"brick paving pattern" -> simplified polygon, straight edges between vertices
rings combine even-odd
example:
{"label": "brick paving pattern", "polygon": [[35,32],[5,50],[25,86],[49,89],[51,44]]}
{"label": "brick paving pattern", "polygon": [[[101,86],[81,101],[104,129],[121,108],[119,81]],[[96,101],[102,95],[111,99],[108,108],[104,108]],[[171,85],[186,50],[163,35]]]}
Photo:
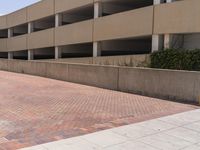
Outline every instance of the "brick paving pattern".
{"label": "brick paving pattern", "polygon": [[198,108],[195,106],[183,104],[152,98],[119,92],[108,90],[87,86],[65,82],[50,79],[0,71],[0,150],[14,150],[20,148],[27,147],[81,135],[120,126],[155,118],[168,115],[195,109]]}

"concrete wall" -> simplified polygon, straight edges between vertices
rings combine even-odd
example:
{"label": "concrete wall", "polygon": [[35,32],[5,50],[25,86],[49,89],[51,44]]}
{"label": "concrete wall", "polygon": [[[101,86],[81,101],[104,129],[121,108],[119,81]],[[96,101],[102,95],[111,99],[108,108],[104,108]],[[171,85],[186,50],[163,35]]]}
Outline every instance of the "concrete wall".
{"label": "concrete wall", "polygon": [[54,29],[46,29],[48,30],[44,30],[36,32],[33,33],[28,35],[28,48],[31,49],[41,48],[46,47],[50,47],[54,46]]}
{"label": "concrete wall", "polygon": [[0,29],[6,29],[7,27],[7,16],[0,16]]}
{"label": "concrete wall", "polygon": [[7,25],[8,27],[12,27],[18,25],[23,24],[27,22],[27,9],[25,8],[23,9],[22,9],[18,11],[12,13],[7,16]]}
{"label": "concrete wall", "polygon": [[27,21],[31,21],[43,18],[49,16],[53,15],[54,13],[54,0],[43,0],[35,4],[28,7],[27,10]]}
{"label": "concrete wall", "polygon": [[26,50],[27,48],[27,35],[21,35],[23,36],[18,36],[10,38],[7,40],[7,51],[11,51]]}
{"label": "concrete wall", "polygon": [[108,89],[117,90],[118,83],[117,82],[118,78],[117,73],[118,75],[118,68],[116,67],[99,66],[97,67],[92,65],[70,64],[68,66],[68,81],[72,82],[77,83],[94,86]]}
{"label": "concrete wall", "polygon": [[117,14],[96,19],[95,18],[94,25],[94,41],[108,40],[113,39],[123,38],[132,37],[144,36],[151,35],[152,33],[153,19],[153,6],[149,6],[151,7],[147,7]]}
{"label": "concrete wall", "polygon": [[91,20],[87,20],[89,21],[85,21],[69,25],[65,26],[62,26],[55,29],[55,45],[61,45],[72,44],[83,43],[92,42],[93,26],[93,21]]}
{"label": "concrete wall", "polygon": [[55,13],[59,13],[65,11],[72,10],[70,9],[78,8],[82,6],[87,6],[85,5],[93,4],[93,0],[55,0]]}
{"label": "concrete wall", "polygon": [[200,100],[200,72],[178,71],[153,69],[137,68],[120,67],[106,66],[90,65],[72,64],[49,62],[23,61],[19,60],[8,60],[0,59],[0,70],[3,70],[20,73],[24,73],[34,75],[56,79],[88,85],[109,89],[145,95],[155,97],[164,98],[172,100],[186,101],[192,103],[198,103]]}
{"label": "concrete wall", "polygon": [[7,50],[7,39],[5,38],[6,39],[1,39],[0,42],[0,52],[8,51]]}
{"label": "concrete wall", "polygon": [[197,86],[199,86],[200,80],[200,72],[178,71],[167,70],[149,69],[126,68],[125,68],[120,68],[119,71],[119,90],[121,91],[140,94],[149,96],[158,97],[175,100],[185,101],[190,100],[198,102],[198,101],[200,97],[200,89],[197,89]]}
{"label": "concrete wall", "polygon": [[[148,66],[150,63],[150,56],[148,55],[128,55],[124,56],[113,56],[101,57],[97,57],[79,58],[71,58],[55,60],[50,60],[56,62],[69,63],[73,63],[90,64],[103,65],[120,66],[140,67]],[[47,61],[49,61],[48,59]]]}
{"label": "concrete wall", "polygon": [[155,14],[154,19],[155,17],[154,28],[154,32],[155,34],[172,33],[191,33],[200,32],[200,18],[199,20],[200,9],[199,4],[200,6],[200,1],[198,0],[182,0],[184,1],[179,1],[162,5],[156,5],[155,8]]}

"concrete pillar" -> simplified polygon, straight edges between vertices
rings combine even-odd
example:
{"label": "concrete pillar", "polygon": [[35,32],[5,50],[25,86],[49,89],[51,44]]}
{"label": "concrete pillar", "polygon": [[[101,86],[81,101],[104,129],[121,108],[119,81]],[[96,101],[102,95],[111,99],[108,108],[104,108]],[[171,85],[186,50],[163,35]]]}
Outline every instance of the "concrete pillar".
{"label": "concrete pillar", "polygon": [[8,38],[13,37],[13,28],[9,28],[8,31]]}
{"label": "concrete pillar", "polygon": [[164,49],[168,49],[171,48],[172,39],[172,35],[168,34],[165,34],[164,37]]}
{"label": "concrete pillar", "polygon": [[162,50],[163,48],[163,40],[164,40],[162,35],[153,35],[152,38],[152,52],[159,51],[157,50]]}
{"label": "concrete pillar", "polygon": [[[55,17],[55,27],[58,27],[62,25],[62,15],[60,14],[56,14]],[[55,49],[55,59],[63,58],[62,57],[62,51],[60,47],[58,46],[56,46]]]}
{"label": "concrete pillar", "polygon": [[99,42],[94,42],[93,45],[93,57],[96,57],[101,56],[101,43]]}
{"label": "concrete pillar", "polygon": [[13,52],[8,52],[8,59],[13,59]]}
{"label": "concrete pillar", "polygon": [[[8,31],[8,38],[14,37],[13,36],[13,28],[9,28]],[[13,59],[13,52],[8,52],[8,59]]]}
{"label": "concrete pillar", "polygon": [[60,47],[56,46],[55,49],[55,59],[63,58],[62,57],[62,51]]}
{"label": "concrete pillar", "polygon": [[62,15],[60,14],[56,14],[55,17],[55,27],[61,26],[62,24]]}
{"label": "concrete pillar", "polygon": [[[102,3],[100,2],[95,2],[94,5],[94,18],[96,19],[102,16],[103,11],[102,7]],[[96,57],[101,56],[101,43],[96,41],[94,41],[93,44],[93,57]]]}
{"label": "concrete pillar", "polygon": [[157,5],[161,3],[161,0],[154,0],[154,5]]}
{"label": "concrete pillar", "polygon": [[34,27],[32,22],[29,22],[28,25],[28,32],[29,34],[33,32]]}
{"label": "concrete pillar", "polygon": [[[29,22],[28,25],[28,34],[32,33],[34,29],[33,22]],[[28,50],[28,60],[33,60],[34,58],[34,51],[32,50]]]}
{"label": "concrete pillar", "polygon": [[174,0],[167,0],[166,3],[170,3],[176,1]]}
{"label": "concrete pillar", "polygon": [[[154,5],[160,4],[165,2],[165,0],[154,0]],[[166,3],[170,3],[176,1],[174,0],[166,0]]]}
{"label": "concrete pillar", "polygon": [[[152,35],[152,52],[160,50],[162,50],[163,44],[163,39],[161,35]],[[158,5],[164,2],[164,0],[154,0],[153,3],[154,1],[154,5]]]}
{"label": "concrete pillar", "polygon": [[164,0],[154,0],[154,5],[158,5],[159,4],[164,3]]}
{"label": "concrete pillar", "polygon": [[33,60],[34,58],[34,50],[28,50],[28,60]]}
{"label": "concrete pillar", "polygon": [[94,18],[98,18],[102,16],[103,11],[102,7],[102,3],[100,2],[95,2],[94,5]]}

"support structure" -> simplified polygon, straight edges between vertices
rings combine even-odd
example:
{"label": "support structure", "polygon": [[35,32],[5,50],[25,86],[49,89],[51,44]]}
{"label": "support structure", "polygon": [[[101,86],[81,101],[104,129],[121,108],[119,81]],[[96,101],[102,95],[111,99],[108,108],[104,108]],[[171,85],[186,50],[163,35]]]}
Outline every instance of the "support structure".
{"label": "support structure", "polygon": [[33,60],[34,58],[34,51],[32,50],[28,50],[28,60]]}
{"label": "support structure", "polygon": [[168,0],[165,2],[170,3],[176,1],[174,0]]}
{"label": "support structure", "polygon": [[101,56],[101,52],[102,48],[101,47],[101,43],[99,42],[94,42],[93,45],[93,57],[96,57]]}
{"label": "support structure", "polygon": [[162,50],[163,48],[163,40],[164,40],[162,35],[153,35],[152,38],[152,52],[159,51],[157,50]]}
{"label": "support structure", "polygon": [[62,15],[60,14],[56,14],[55,17],[55,27],[58,27],[62,25]]}
{"label": "support structure", "polygon": [[[60,14],[56,14],[55,17],[55,27],[58,27],[62,25],[62,15]],[[59,46],[55,46],[55,59],[63,58],[62,57],[62,51],[60,47]]]}
{"label": "support structure", "polygon": [[8,38],[14,37],[13,36],[13,28],[9,28],[8,31]]}
{"label": "support structure", "polygon": [[[32,16],[32,11],[24,11],[14,12],[13,15],[7,15],[0,19],[2,26],[0,30],[0,44],[1,55],[5,56],[9,53],[9,58],[12,59],[14,54],[14,59],[26,59],[30,60],[35,59],[50,59],[54,58],[57,59],[65,57],[86,57],[90,56],[97,57],[105,55],[112,56],[110,55],[142,54],[161,50],[169,48],[185,48],[186,44],[192,47],[200,47],[198,42],[189,43],[195,35],[193,34],[200,34],[195,30],[198,25],[197,21],[192,24],[186,19],[194,14],[199,12],[194,9],[194,11],[185,11],[187,15],[184,19],[187,21],[183,27],[180,24],[180,30],[177,26],[177,21],[175,20],[166,19],[166,13],[171,12],[171,7],[183,10],[186,4],[182,3],[181,0],[156,0],[146,1],[139,4],[135,1],[122,1],[114,1],[94,0],[89,2],[84,2],[69,11],[67,6],[72,2],[57,1],[52,4],[51,11],[44,16],[39,14],[37,16],[24,20],[19,19],[15,22],[11,22],[14,18],[20,18],[21,14],[25,16]],[[164,26],[169,22],[176,27],[173,31],[168,30],[169,26]],[[185,13],[179,13],[176,18],[182,18]],[[39,3],[42,7],[38,7],[35,11],[40,11],[45,8]],[[138,29],[138,33],[134,32],[137,28],[137,26],[141,26],[141,31]],[[150,24],[143,25],[146,20],[149,20]],[[100,32],[107,32],[108,34],[102,36]],[[89,40],[82,39],[82,36],[87,36]],[[195,6],[196,3],[191,2],[190,6]],[[114,28],[123,28],[123,30],[114,30]],[[58,6],[57,11],[54,11],[55,5]],[[108,25],[107,23],[107,19],[112,20]],[[194,15],[193,20],[199,20]],[[120,20],[124,23],[115,23]],[[156,8],[150,10],[146,7]],[[141,8],[143,13],[139,13]],[[73,34],[78,37],[74,38]],[[169,16],[173,18],[173,14]],[[134,20],[129,19],[134,17]],[[150,27],[147,30],[146,26]],[[162,8],[166,6],[168,8]],[[185,28],[186,25],[189,28]]]}
{"label": "support structure", "polygon": [[[172,36],[174,35],[170,34],[165,34],[164,37],[164,49],[168,49],[171,48],[172,44],[171,46],[172,42]],[[176,0],[166,0],[166,3],[170,3]]]}
{"label": "support structure", "polygon": [[[34,58],[34,50],[28,50],[28,60],[33,60]],[[33,24],[34,23],[30,22],[28,24],[28,34],[32,33],[34,28]]]}
{"label": "support structure", "polygon": [[34,26],[32,22],[29,22],[28,25],[28,32],[29,34],[33,32],[34,28]]}
{"label": "support structure", "polygon": [[[155,34],[153,35],[152,36],[152,52],[159,51],[157,50],[162,50],[163,48],[163,36],[161,35]],[[163,1],[165,0],[154,0],[154,5],[158,5],[165,2]]]}
{"label": "support structure", "polygon": [[8,59],[13,59],[13,54],[14,56],[13,52],[8,52]]}
{"label": "support structure", "polygon": [[[94,5],[94,18],[96,19],[102,16],[103,11],[102,8],[102,3],[100,2],[95,2]],[[93,44],[93,57],[96,57],[101,56],[101,43],[97,41],[94,41]]]}
{"label": "support structure", "polygon": [[155,6],[156,5],[166,2],[165,1],[165,0],[155,0],[153,1]]}
{"label": "support structure", "polygon": [[[9,28],[8,31],[8,38],[14,37],[13,36],[13,28]],[[8,59],[13,59],[14,54],[13,53],[15,52],[8,52]]]}
{"label": "support structure", "polygon": [[62,57],[62,52],[61,47],[56,46],[55,49],[55,59],[63,58]]}
{"label": "support structure", "polygon": [[94,5],[94,18],[98,18],[102,16],[103,11],[102,7],[102,3],[100,2],[95,2]]}

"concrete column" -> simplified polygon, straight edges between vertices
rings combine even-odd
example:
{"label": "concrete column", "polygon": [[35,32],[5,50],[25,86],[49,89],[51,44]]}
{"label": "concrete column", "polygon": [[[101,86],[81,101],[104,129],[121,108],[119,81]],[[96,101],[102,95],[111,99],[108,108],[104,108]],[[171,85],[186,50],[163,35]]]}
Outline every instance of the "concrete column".
{"label": "concrete column", "polygon": [[170,3],[176,1],[174,0],[167,0],[166,3]]}
{"label": "concrete column", "polygon": [[13,28],[9,28],[8,31],[8,38],[13,37]]}
{"label": "concrete column", "polygon": [[152,52],[159,51],[157,50],[162,50],[163,48],[163,40],[164,40],[162,35],[153,35],[152,38]]}
{"label": "concrete column", "polygon": [[[34,29],[33,22],[29,22],[28,25],[28,34],[32,33]],[[32,50],[28,50],[28,60],[33,60],[34,58],[34,51]]]}
{"label": "concrete column", "polygon": [[33,60],[34,58],[34,50],[28,50],[28,60]]}
{"label": "concrete column", "polygon": [[62,57],[62,51],[60,47],[56,46],[55,49],[55,59],[63,58]]}
{"label": "concrete column", "polygon": [[93,57],[96,57],[101,56],[101,43],[99,42],[94,42],[93,45]]}
{"label": "concrete column", "polygon": [[[55,27],[58,27],[62,25],[62,15],[60,14],[56,14],[55,17]],[[62,51],[60,47],[58,46],[56,46],[55,49],[55,59],[63,58],[62,57]]]}
{"label": "concrete column", "polygon": [[55,27],[61,26],[62,24],[62,15],[60,14],[56,14],[55,17]]}
{"label": "concrete column", "polygon": [[172,39],[172,35],[168,34],[165,34],[164,37],[164,49],[168,49],[171,48]]}
{"label": "concrete column", "polygon": [[164,3],[164,0],[154,0],[154,5],[158,5],[159,4]]}
{"label": "concrete column", "polygon": [[[103,11],[102,7],[102,3],[100,2],[95,2],[94,5],[94,18],[96,19],[102,16]],[[94,42],[93,43],[93,57],[96,57],[101,56],[101,43],[96,41]]]}
{"label": "concrete column", "polygon": [[102,7],[102,3],[100,2],[95,2],[94,5],[94,18],[98,18],[102,16],[103,11]]}
{"label": "concrete column", "polygon": [[[9,28],[8,31],[8,38],[14,37],[13,36],[13,28]],[[8,52],[8,59],[13,59],[13,52]]]}
{"label": "concrete column", "polygon": [[28,25],[28,32],[29,34],[33,32],[34,27],[32,22],[29,22]]}
{"label": "concrete column", "polygon": [[[152,35],[152,52],[157,51],[162,49],[163,45],[163,39],[161,35]],[[154,5],[158,5],[164,2],[164,0],[154,0],[153,3],[154,1]]]}
{"label": "concrete column", "polygon": [[13,52],[8,52],[8,59],[13,59]]}
{"label": "concrete column", "polygon": [[[165,0],[154,0],[154,5],[160,4],[165,2]],[[166,0],[166,3],[170,3],[176,1],[174,0]]]}

